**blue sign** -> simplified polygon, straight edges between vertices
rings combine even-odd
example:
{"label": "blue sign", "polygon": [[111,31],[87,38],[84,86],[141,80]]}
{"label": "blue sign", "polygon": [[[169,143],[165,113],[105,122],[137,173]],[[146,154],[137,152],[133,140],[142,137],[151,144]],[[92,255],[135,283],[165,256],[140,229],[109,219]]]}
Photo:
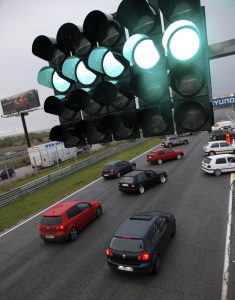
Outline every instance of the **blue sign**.
{"label": "blue sign", "polygon": [[228,97],[216,98],[212,100],[213,104],[213,107],[216,108],[231,106],[234,106],[235,104],[235,96],[230,96],[232,97]]}

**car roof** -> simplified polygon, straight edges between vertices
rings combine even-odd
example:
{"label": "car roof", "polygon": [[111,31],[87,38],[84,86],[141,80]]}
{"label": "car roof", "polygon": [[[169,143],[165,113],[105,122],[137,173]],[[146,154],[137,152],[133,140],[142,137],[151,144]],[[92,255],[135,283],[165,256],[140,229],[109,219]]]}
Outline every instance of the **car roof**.
{"label": "car roof", "polygon": [[227,142],[224,140],[218,140],[216,141],[209,141],[208,143],[210,144],[222,142]]}
{"label": "car roof", "polygon": [[[56,216],[61,215],[70,208],[76,204],[80,203],[82,201],[68,201],[60,203],[50,208],[50,209],[43,213],[43,216]],[[85,202],[84,200],[83,202]]]}
{"label": "car roof", "polygon": [[105,164],[105,166],[109,165],[113,165],[117,163],[123,161],[121,160],[115,160],[110,162],[109,162]]}
{"label": "car roof", "polygon": [[215,158],[218,158],[231,157],[235,157],[235,155],[233,154],[217,154],[219,155],[207,156],[208,157],[212,159],[213,158],[217,159]]}
{"label": "car roof", "polygon": [[168,215],[170,214],[161,212],[154,211],[152,212],[144,212],[138,213],[128,217],[119,227],[116,231],[114,235],[116,237],[123,237],[125,236],[137,238],[144,238],[148,232],[153,223],[161,216],[170,216]]}
{"label": "car roof", "polygon": [[123,174],[123,177],[135,177],[137,175],[142,173],[146,171],[150,171],[148,170],[135,170],[133,171],[132,171],[128,173],[127,172],[124,176]]}

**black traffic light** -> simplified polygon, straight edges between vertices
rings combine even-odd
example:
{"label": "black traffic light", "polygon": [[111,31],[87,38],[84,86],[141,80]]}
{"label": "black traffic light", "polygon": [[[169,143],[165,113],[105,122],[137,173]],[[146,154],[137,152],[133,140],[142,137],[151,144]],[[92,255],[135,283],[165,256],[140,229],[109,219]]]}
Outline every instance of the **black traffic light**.
{"label": "black traffic light", "polygon": [[209,63],[207,52],[208,47],[206,29],[205,13],[204,8],[200,4],[200,0],[189,0],[185,1],[181,0],[172,1],[168,0],[159,0],[159,7],[163,15],[164,25],[166,29],[163,38],[163,44],[167,53],[168,61],[170,88],[172,88],[172,92],[174,112],[174,119],[177,133],[204,130],[210,130],[213,123],[213,109],[211,99],[212,99]]}

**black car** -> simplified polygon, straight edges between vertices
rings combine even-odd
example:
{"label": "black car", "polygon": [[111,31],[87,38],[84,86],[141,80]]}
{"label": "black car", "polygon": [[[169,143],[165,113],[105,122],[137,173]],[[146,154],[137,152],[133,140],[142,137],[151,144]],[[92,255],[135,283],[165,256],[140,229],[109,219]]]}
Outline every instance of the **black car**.
{"label": "black car", "polygon": [[106,164],[105,164],[101,170],[101,176],[103,176],[105,178],[115,178],[115,177],[119,178],[120,176],[129,172],[136,169],[136,164],[135,162],[131,162],[118,160],[119,161],[113,161]]}
{"label": "black car", "polygon": [[176,232],[176,220],[172,214],[163,212],[142,212],[127,218],[120,226],[115,233],[111,241],[109,246],[106,250],[107,262],[111,268],[111,269],[135,273],[158,273],[160,269],[162,256],[169,242]]}
{"label": "black car", "polygon": [[122,177],[119,183],[119,190],[125,192],[137,192],[141,194],[142,194],[146,191],[145,190],[159,183],[165,183],[168,175],[165,171],[162,171],[156,172],[152,170],[137,170],[131,172],[127,174]]}
{"label": "black car", "polygon": [[[214,141],[217,140],[226,140],[226,132],[228,131],[224,130],[213,130],[210,134],[210,139]],[[229,130],[230,134],[232,138],[235,138],[235,131],[233,130]]]}
{"label": "black car", "polygon": [[12,168],[8,168],[7,170],[5,169],[1,171],[0,172],[0,178],[3,180],[8,178],[8,176],[11,177],[15,175],[15,170]]}

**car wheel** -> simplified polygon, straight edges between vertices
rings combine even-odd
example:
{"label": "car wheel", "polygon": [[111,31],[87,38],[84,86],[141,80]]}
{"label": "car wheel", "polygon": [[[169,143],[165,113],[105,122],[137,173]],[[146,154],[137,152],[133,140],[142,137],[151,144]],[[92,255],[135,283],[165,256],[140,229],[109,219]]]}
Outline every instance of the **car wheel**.
{"label": "car wheel", "polygon": [[142,187],[139,187],[139,193],[142,194],[145,192],[144,186],[140,186]]}
{"label": "car wheel", "polygon": [[178,160],[182,158],[182,157],[179,153],[176,157]]}
{"label": "car wheel", "polygon": [[161,183],[165,183],[166,181],[166,177],[163,175],[160,176],[160,181]]}
{"label": "car wheel", "polygon": [[172,143],[169,143],[168,146],[169,148],[172,147]]}
{"label": "car wheel", "polygon": [[220,176],[222,172],[220,169],[216,169],[214,172],[215,177],[216,176]]}
{"label": "car wheel", "polygon": [[121,176],[120,172],[117,172],[116,175],[117,178],[120,178]]}
{"label": "car wheel", "polygon": [[158,159],[157,161],[157,165],[158,163],[159,165],[163,163],[162,159]]}
{"label": "car wheel", "polygon": [[70,231],[69,235],[69,239],[72,241],[76,240],[78,237],[78,232],[77,228],[73,227]]}
{"label": "car wheel", "polygon": [[96,209],[96,218],[99,218],[102,214],[102,207],[100,206],[99,205]]}
{"label": "car wheel", "polygon": [[212,136],[212,140],[215,141],[216,140],[216,136]]}
{"label": "car wheel", "polygon": [[211,151],[207,154],[210,156],[212,156],[216,154],[214,151]]}
{"label": "car wheel", "polygon": [[160,271],[161,265],[161,261],[159,253],[158,255],[157,253],[156,258],[154,263],[153,272],[154,274],[158,274]]}
{"label": "car wheel", "polygon": [[183,143],[184,144],[188,144],[189,143],[188,140],[184,140]]}
{"label": "car wheel", "polygon": [[132,168],[133,171],[136,170],[136,165],[133,165]]}

